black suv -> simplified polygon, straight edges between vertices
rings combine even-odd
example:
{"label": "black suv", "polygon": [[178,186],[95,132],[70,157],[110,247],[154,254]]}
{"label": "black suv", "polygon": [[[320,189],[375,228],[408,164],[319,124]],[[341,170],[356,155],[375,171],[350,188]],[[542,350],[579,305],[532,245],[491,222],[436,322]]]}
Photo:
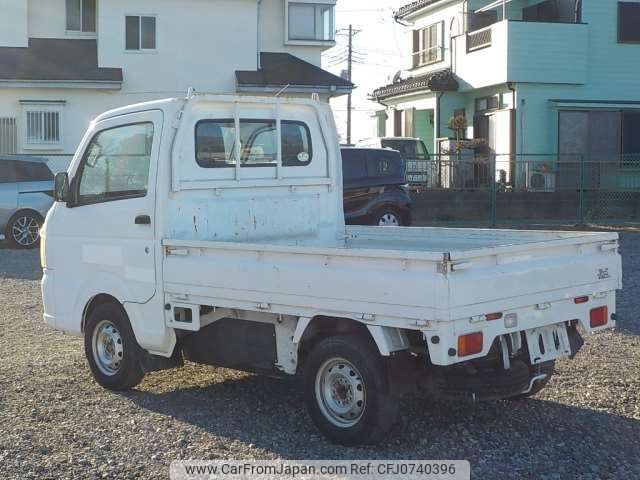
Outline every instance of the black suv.
{"label": "black suv", "polygon": [[346,224],[389,226],[409,226],[411,222],[411,201],[406,183],[403,161],[398,151],[386,149],[360,148],[342,148],[343,181],[344,187],[344,207]]}

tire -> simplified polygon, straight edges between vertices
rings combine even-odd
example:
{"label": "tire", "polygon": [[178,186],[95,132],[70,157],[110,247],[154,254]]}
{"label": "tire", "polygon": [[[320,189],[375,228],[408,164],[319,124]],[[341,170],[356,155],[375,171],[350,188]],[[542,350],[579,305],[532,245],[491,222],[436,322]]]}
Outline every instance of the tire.
{"label": "tire", "polygon": [[392,207],[385,207],[377,212],[374,216],[374,225],[381,226],[403,226],[404,223],[402,215],[400,214],[398,210]]}
{"label": "tire", "polygon": [[327,338],[319,342],[310,352],[306,360],[304,370],[304,394],[306,406],[310,416],[317,428],[332,442],[345,446],[376,443],[383,439],[396,423],[398,408],[397,401],[390,394],[383,361],[375,348],[357,335],[346,335]]}
{"label": "tire", "polygon": [[5,233],[5,237],[11,247],[19,249],[33,249],[39,247],[40,235],[40,230],[44,222],[43,217],[36,212],[27,210],[23,210],[13,215],[7,224]]}
{"label": "tire", "polygon": [[528,393],[520,394],[516,396],[511,398],[511,400],[521,400],[526,399],[535,395],[544,389],[550,381],[554,373],[555,367],[555,361],[551,361],[540,364],[539,368],[535,366],[530,367],[531,378],[541,373],[548,375],[544,379],[536,382],[533,386],[532,390]]}
{"label": "tire", "polygon": [[96,382],[106,389],[117,391],[128,390],[138,385],[144,376],[140,361],[141,350],[136,341],[126,314],[121,306],[111,303],[98,305],[91,313],[86,323],[84,331],[85,347],[85,354]]}

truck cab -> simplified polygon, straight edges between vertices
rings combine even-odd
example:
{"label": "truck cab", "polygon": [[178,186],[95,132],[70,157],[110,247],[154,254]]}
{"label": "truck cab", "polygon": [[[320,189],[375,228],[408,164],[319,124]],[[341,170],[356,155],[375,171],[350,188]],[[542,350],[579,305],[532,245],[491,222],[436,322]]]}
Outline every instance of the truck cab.
{"label": "truck cab", "polygon": [[490,230],[345,226],[340,149],[330,106],[312,100],[214,95],[197,95],[128,106],[100,115],[89,127],[69,168],[55,178],[55,204],[48,214],[41,235],[42,290],[45,320],[52,328],[83,337],[88,364],[98,384],[113,390],[133,389],[149,371],[180,367],[184,360],[260,373],[303,376],[305,402],[314,423],[330,440],[347,445],[380,441],[396,421],[399,394],[419,390],[445,398],[505,399],[533,395],[551,379],[555,359],[578,354],[582,334],[615,326],[615,290],[621,287],[621,265],[616,233],[494,231]]}

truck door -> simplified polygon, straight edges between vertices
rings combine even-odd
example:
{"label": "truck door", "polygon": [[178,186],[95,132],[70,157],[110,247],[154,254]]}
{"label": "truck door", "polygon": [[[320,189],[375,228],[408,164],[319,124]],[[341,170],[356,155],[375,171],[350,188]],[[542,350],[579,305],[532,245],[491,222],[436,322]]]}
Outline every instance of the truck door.
{"label": "truck door", "polygon": [[[57,233],[65,243],[64,250],[74,257],[69,263],[69,271],[58,272],[61,282],[74,283],[80,297],[84,288],[100,289],[100,293],[117,294],[121,302],[146,303],[154,296],[156,287],[155,255],[156,233],[155,205],[157,165],[163,121],[163,112],[156,110],[125,115],[99,122],[85,144],[83,155],[73,175],[70,186],[73,198],[70,208],[57,209],[55,214],[66,218],[56,219],[56,224],[64,226],[64,232]],[[57,269],[67,270],[63,262]]]}

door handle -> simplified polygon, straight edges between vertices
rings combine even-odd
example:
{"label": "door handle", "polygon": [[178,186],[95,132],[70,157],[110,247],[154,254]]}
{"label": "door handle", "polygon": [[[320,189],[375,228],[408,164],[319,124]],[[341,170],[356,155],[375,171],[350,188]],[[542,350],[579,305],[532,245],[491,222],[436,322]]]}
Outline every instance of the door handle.
{"label": "door handle", "polygon": [[151,219],[149,215],[140,215],[135,217],[135,224],[138,225],[150,225],[151,223]]}

